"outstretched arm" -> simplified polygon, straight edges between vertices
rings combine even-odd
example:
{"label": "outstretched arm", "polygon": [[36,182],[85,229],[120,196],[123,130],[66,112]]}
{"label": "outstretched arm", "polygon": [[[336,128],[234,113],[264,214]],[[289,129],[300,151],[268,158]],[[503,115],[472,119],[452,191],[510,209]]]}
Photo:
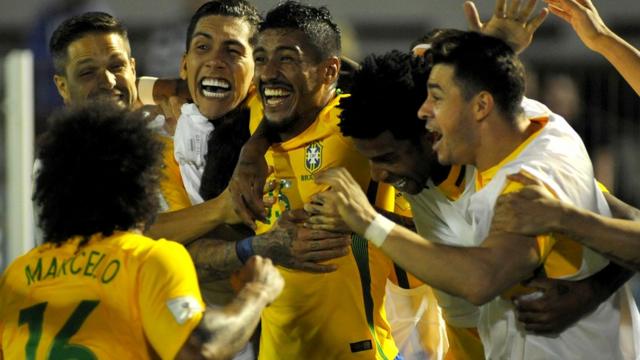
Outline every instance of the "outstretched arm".
{"label": "outstretched arm", "polygon": [[570,24],[584,44],[590,49],[603,55],[616,69],[640,96],[640,51],[631,45],[608,28],[601,18],[591,0],[545,0],[549,5],[550,11]]}
{"label": "outstretched arm", "polygon": [[[316,176],[316,181],[331,186],[331,190],[316,195],[313,201],[332,204],[328,208],[335,208],[348,226],[355,232],[362,235],[376,245],[396,263],[429,285],[465,299],[477,305],[484,304],[520,281],[530,277],[539,263],[540,259],[535,238],[516,235],[503,232],[492,232],[480,247],[455,247],[438,244],[423,238],[417,234],[391,222],[387,219],[380,220],[381,217],[370,204],[365,195],[346,169],[342,168],[332,168]],[[373,230],[369,229],[373,223]]]}
{"label": "outstretched arm", "polygon": [[145,235],[155,239],[164,238],[179,242],[183,244],[187,244],[211,231],[222,224],[236,224],[240,222],[239,216],[235,213],[231,205],[231,199],[229,191],[225,190],[220,196],[197,205],[174,211],[162,213],[158,214],[153,224],[145,231]]}
{"label": "outstretched arm", "polygon": [[614,215],[625,219],[614,219],[591,212],[554,199],[541,184],[516,174],[510,176],[510,180],[522,182],[526,185],[522,191],[501,196],[497,201],[494,218],[493,226],[509,232],[530,235],[552,232],[562,233],[601,253],[612,260],[628,268],[636,271],[640,270],[640,222],[630,220],[637,219],[638,211],[610,195],[605,195]]}

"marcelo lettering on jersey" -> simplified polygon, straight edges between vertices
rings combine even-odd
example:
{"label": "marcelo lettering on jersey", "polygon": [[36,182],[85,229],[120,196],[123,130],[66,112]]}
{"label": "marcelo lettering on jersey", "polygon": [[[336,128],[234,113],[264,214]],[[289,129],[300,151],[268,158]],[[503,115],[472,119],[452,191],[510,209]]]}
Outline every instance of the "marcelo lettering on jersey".
{"label": "marcelo lettering on jersey", "polygon": [[121,268],[120,260],[116,259],[105,259],[106,254],[96,251],[86,252],[82,251],[72,257],[59,260],[55,257],[48,259],[38,258],[36,263],[25,266],[25,274],[28,285],[44,280],[50,279],[54,279],[60,276],[83,276],[93,278],[105,284],[111,282],[116,276]]}

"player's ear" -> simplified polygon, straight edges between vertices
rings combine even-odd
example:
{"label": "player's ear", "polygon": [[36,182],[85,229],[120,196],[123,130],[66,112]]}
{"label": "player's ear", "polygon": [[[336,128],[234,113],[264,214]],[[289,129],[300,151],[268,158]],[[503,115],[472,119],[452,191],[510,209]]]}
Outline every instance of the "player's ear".
{"label": "player's ear", "polygon": [[487,91],[481,91],[473,97],[472,102],[472,109],[474,116],[477,121],[481,121],[493,112],[495,104],[493,95]]}
{"label": "player's ear", "polygon": [[324,84],[332,84],[336,82],[339,76],[341,64],[340,60],[337,56],[333,56],[326,60],[325,59],[324,74]]}

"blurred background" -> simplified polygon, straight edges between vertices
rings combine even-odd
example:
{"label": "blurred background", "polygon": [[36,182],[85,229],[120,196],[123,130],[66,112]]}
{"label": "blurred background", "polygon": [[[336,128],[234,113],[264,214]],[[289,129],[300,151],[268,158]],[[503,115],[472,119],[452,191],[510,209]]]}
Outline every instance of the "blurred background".
{"label": "blurred background", "polygon": [[[3,141],[0,151],[0,251],[0,271],[8,261],[6,225],[16,216],[17,211],[7,208],[7,162],[8,157],[31,156],[28,150],[7,147],[14,135],[7,135],[7,110],[16,104],[9,97],[16,89],[7,84],[7,54],[14,49],[31,49],[33,56],[34,126],[26,131],[36,136],[46,128],[46,116],[62,104],[52,82],[52,67],[48,52],[48,39],[57,25],[69,16],[91,10],[107,11],[121,19],[129,29],[133,53],[137,61],[139,75],[176,77],[180,58],[184,49],[185,34],[189,17],[203,0],[0,0],[0,63],[3,69],[0,73],[0,98],[4,105],[0,114],[0,135]],[[564,116],[583,137],[593,159],[597,177],[616,195],[636,206],[640,206],[640,186],[636,186],[634,178],[640,171],[640,101],[631,89],[604,59],[584,47],[569,25],[551,15],[538,31],[533,44],[523,55],[528,71],[528,96],[543,101],[554,111]],[[394,49],[408,50],[410,42],[437,26],[466,29],[461,0],[307,0],[309,4],[327,6],[342,27],[345,55],[357,60],[372,52],[382,52]],[[605,22],[618,34],[637,47],[640,43],[640,0],[594,1]],[[494,0],[477,0],[482,19],[488,19],[492,13]],[[277,0],[253,0],[260,10],[265,11],[276,4]]]}

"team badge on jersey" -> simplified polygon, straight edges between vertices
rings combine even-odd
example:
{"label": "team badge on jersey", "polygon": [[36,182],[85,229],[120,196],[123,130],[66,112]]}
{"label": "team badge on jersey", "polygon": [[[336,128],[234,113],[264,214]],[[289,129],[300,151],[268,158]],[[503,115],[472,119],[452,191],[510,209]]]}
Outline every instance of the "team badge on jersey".
{"label": "team badge on jersey", "polygon": [[307,146],[305,149],[305,167],[310,173],[314,173],[321,167],[322,163],[322,151],[323,147],[320,141],[315,141]]}

